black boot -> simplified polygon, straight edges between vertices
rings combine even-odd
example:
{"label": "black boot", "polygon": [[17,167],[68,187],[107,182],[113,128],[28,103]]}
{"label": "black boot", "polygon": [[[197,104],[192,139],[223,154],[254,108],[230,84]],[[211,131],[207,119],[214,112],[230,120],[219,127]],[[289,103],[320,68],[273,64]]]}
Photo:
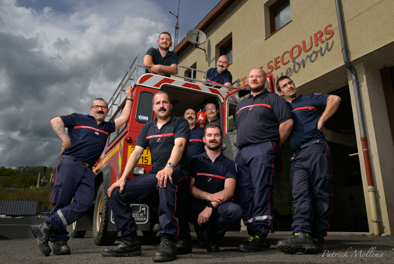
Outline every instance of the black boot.
{"label": "black boot", "polygon": [[123,242],[114,247],[104,249],[102,253],[101,252],[102,256],[107,257],[123,257],[140,256],[141,254],[141,243],[138,236],[136,232],[133,232],[132,234],[125,237],[124,238]]}
{"label": "black boot", "polygon": [[216,241],[212,241],[208,240],[207,244],[206,249],[208,252],[220,252],[220,248],[218,243]]}
{"label": "black boot", "polygon": [[207,240],[205,234],[204,229],[198,225],[194,225],[196,234],[197,236],[197,244],[198,248],[206,248],[207,244]]}
{"label": "black boot", "polygon": [[192,251],[191,241],[188,239],[184,239],[186,240],[178,240],[175,245],[177,250],[177,255],[181,255],[191,253]]}
{"label": "black boot", "polygon": [[312,240],[316,247],[316,252],[320,252],[323,251],[324,247],[323,245],[325,241],[324,242],[324,238],[323,240],[319,240],[318,238],[313,238],[312,236]]}
{"label": "black boot", "polygon": [[154,254],[153,261],[156,262],[162,262],[171,261],[175,259],[177,255],[176,250],[175,243],[175,239],[173,236],[167,235],[163,235],[161,238],[161,242],[159,246],[159,250]]}
{"label": "black boot", "polygon": [[295,254],[293,253],[302,252],[308,254],[317,252],[317,248],[308,234],[303,232],[296,232],[292,237],[286,240],[282,240],[278,241],[277,246],[278,250],[279,250],[284,253]]}
{"label": "black boot", "polygon": [[260,237],[256,235],[255,236],[251,236],[247,241],[243,242],[241,242],[238,246],[238,250],[242,252],[253,252],[264,251],[269,250],[270,246],[270,245],[266,237]]}
{"label": "black boot", "polygon": [[70,250],[70,248],[67,243],[67,240],[58,240],[53,242],[53,254],[56,255],[67,255],[71,253]]}
{"label": "black boot", "polygon": [[31,225],[31,230],[33,234],[37,239],[36,240],[38,246],[41,252],[46,256],[50,255],[51,251],[51,249],[48,244],[48,242],[53,231],[53,229],[49,223],[45,221],[43,223],[35,225]]}

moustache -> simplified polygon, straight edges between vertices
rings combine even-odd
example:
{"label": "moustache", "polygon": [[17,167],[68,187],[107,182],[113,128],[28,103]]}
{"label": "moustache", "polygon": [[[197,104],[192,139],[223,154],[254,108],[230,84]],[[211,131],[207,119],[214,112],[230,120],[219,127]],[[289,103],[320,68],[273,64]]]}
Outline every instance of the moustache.
{"label": "moustache", "polygon": [[98,114],[104,114],[104,111],[97,111]]}
{"label": "moustache", "polygon": [[223,65],[219,65],[219,67],[224,68],[224,66]]}
{"label": "moustache", "polygon": [[250,83],[254,84],[258,84],[258,81],[255,81],[255,80]]}
{"label": "moustache", "polygon": [[218,141],[216,140],[213,140],[209,141],[209,143],[218,143]]}
{"label": "moustache", "polygon": [[190,116],[186,119],[191,120],[195,119],[191,116]]}
{"label": "moustache", "polygon": [[168,110],[163,107],[158,110],[159,111],[166,111]]}

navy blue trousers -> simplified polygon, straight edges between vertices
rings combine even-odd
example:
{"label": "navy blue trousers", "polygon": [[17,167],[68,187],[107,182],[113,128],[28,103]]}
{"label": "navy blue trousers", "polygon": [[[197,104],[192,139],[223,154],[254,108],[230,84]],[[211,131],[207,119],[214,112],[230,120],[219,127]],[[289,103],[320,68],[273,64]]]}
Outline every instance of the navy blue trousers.
{"label": "navy blue trousers", "polygon": [[66,227],[82,217],[92,206],[95,195],[95,175],[92,170],[73,160],[60,157],[56,171],[57,174],[50,201],[53,205],[52,211],[46,221],[50,223],[54,231],[51,237],[51,241],[62,240],[67,240],[69,239]]}
{"label": "navy blue trousers", "polygon": [[301,231],[311,234],[312,237],[316,238],[321,242],[323,242],[329,228],[329,218],[332,212],[332,200],[333,196],[332,185],[333,177],[331,169],[331,164],[330,149],[328,144],[324,139],[303,149],[295,151],[294,155],[291,161],[291,177],[292,193],[294,201],[295,213],[293,219],[292,228],[293,232]]}
{"label": "navy blue trousers", "polygon": [[174,236],[178,236],[180,232],[180,227],[176,204],[180,192],[185,192],[190,184],[190,178],[187,170],[176,167],[172,175],[173,185],[168,180],[166,188],[160,188],[157,183],[156,172],[149,171],[147,174],[135,177],[126,182],[123,192],[119,193],[119,188],[113,190],[110,201],[116,226],[119,231],[121,231],[122,236],[126,236],[137,230],[138,228],[132,215],[132,210],[129,203],[133,202],[142,201],[159,196],[160,201],[159,206],[160,237],[165,234]]}
{"label": "navy blue trousers", "polygon": [[269,141],[267,142],[246,146],[239,150],[236,156],[235,161],[239,175],[239,194],[240,204],[244,214],[244,222],[247,227],[248,233],[250,235],[266,236],[270,229],[273,217],[273,188],[275,185],[275,169],[280,159],[280,152],[278,143]]}
{"label": "navy blue trousers", "polygon": [[[220,205],[215,209],[213,211],[208,223],[203,224],[201,227],[203,229],[208,229],[207,235],[207,239],[213,242],[217,242],[224,237],[226,231],[230,229],[235,223],[239,222],[243,215],[241,207],[237,204],[233,202],[229,201]],[[190,205],[188,209],[188,219],[191,224],[197,225],[198,216],[206,207],[206,202],[201,200],[192,199]]]}

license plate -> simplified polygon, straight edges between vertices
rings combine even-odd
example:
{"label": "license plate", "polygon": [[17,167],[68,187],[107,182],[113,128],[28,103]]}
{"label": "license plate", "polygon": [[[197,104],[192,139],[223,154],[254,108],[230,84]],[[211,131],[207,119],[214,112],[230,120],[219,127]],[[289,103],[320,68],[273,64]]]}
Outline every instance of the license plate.
{"label": "license plate", "polygon": [[[139,165],[152,165],[151,158],[151,153],[149,148],[146,148],[141,155],[141,156],[138,162]],[[129,146],[128,151],[128,159],[133,151],[134,151],[135,147],[136,146]]]}

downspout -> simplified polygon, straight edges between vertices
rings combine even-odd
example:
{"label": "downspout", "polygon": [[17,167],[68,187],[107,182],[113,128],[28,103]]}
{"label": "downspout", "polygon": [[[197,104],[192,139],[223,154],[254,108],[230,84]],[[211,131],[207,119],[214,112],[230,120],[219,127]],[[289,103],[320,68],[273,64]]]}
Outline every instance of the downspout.
{"label": "downspout", "polygon": [[376,190],[373,182],[372,175],[368,146],[365,130],[364,117],[361,106],[359,87],[358,77],[357,73],[355,69],[351,64],[349,60],[348,53],[348,49],[345,37],[344,30],[343,12],[340,0],[335,0],[337,16],[343,55],[345,65],[351,73],[353,82],[355,100],[359,126],[360,134],[360,138],[362,146],[363,151],[363,155],[367,179],[368,187],[368,191],[371,208],[373,228],[373,232],[375,236],[380,236],[380,231],[379,218],[376,195]]}

